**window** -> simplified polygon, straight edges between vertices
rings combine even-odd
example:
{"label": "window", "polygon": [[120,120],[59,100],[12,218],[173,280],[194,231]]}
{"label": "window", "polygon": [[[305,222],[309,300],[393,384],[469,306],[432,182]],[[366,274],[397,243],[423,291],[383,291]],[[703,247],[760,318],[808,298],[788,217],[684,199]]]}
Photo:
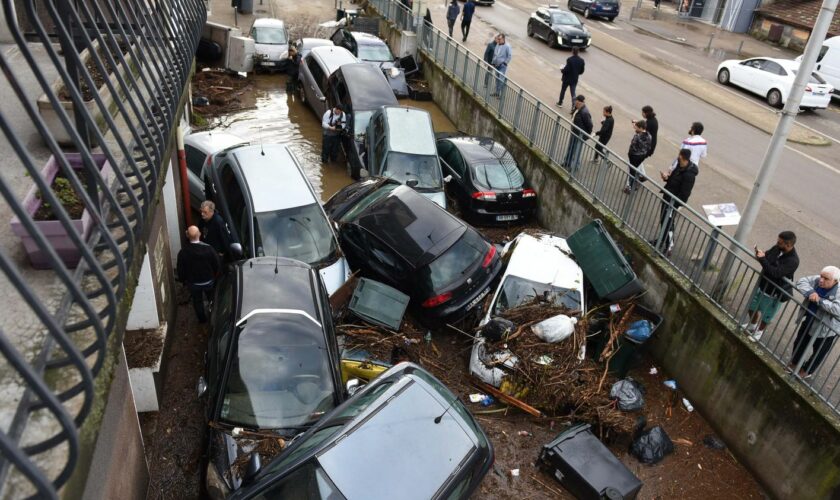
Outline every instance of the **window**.
{"label": "window", "polygon": [[391,151],[388,155],[387,162],[381,175],[391,178],[403,183],[413,180],[418,181],[415,187],[418,191],[427,190],[434,190],[442,188],[442,180],[437,155],[418,155]]}
{"label": "window", "polygon": [[358,202],[341,217],[340,221],[345,222],[353,220],[362,212],[377,201],[385,197],[393,191],[399,185],[393,184],[388,184],[380,187]]}
{"label": "window", "polygon": [[338,490],[314,458],[305,463],[254,498],[267,500],[276,499],[298,499],[341,500],[345,498]]}
{"label": "window", "polygon": [[443,254],[429,264],[428,280],[432,291],[438,291],[460,278],[463,278],[467,270],[475,264],[484,254],[488,249],[488,244],[472,232],[468,232]]}
{"label": "window", "polygon": [[775,62],[767,60],[765,60],[761,67],[762,70],[772,74],[784,76],[788,75],[782,66]]}
{"label": "window", "polygon": [[194,147],[189,145],[185,145],[185,150],[187,166],[190,172],[200,177],[202,169],[207,157],[203,152]]}
{"label": "window", "polygon": [[527,303],[538,297],[551,303],[564,306],[571,310],[579,310],[581,306],[581,294],[579,290],[569,289],[531,281],[514,275],[509,275],[502,284],[498,300],[494,308],[494,314],[498,314],[504,311]]}
{"label": "window", "polygon": [[438,150],[440,156],[458,176],[463,176],[466,170],[466,166],[461,155],[455,146],[448,141],[442,141],[438,143]]}
{"label": "window", "polygon": [[379,62],[389,62],[395,60],[388,46],[384,44],[363,44],[358,46],[359,59],[364,61]]}
{"label": "window", "polygon": [[[818,73],[814,72],[809,79],[808,83],[815,84],[825,84],[826,82]],[[794,75],[798,74],[796,70],[792,70],[793,75]]]}
{"label": "window", "polygon": [[337,251],[337,243],[328,221],[318,203],[270,212],[256,213],[255,243],[259,249],[258,254],[283,256],[301,261],[316,267],[331,262]]}
{"label": "window", "polygon": [[471,171],[473,179],[477,187],[490,190],[499,190],[522,189],[524,182],[524,178],[514,162],[501,160],[490,161],[471,164]]}
{"label": "window", "polygon": [[287,38],[285,29],[282,27],[256,27],[251,30],[251,35],[255,42],[261,44],[283,44],[287,43]]}
{"label": "window", "polygon": [[824,45],[823,45],[818,56],[816,61],[817,63],[821,62],[824,57],[829,49],[829,47]]}
{"label": "window", "polygon": [[566,12],[557,12],[552,14],[552,19],[551,21],[553,25],[567,25],[576,26],[580,24],[578,18],[573,14]]}
{"label": "window", "polygon": [[326,87],[326,77],[320,65],[314,58],[310,58],[309,62],[307,65],[309,68],[312,75],[314,81],[317,86],[322,90]]}

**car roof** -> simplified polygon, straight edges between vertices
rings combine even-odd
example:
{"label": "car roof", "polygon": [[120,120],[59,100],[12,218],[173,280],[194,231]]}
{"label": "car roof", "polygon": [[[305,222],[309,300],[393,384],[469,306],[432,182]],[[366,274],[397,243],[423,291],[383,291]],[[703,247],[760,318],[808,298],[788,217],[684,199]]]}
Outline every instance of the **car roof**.
{"label": "car roof", "polygon": [[398,102],[385,76],[380,69],[367,63],[356,63],[343,65],[340,69],[342,74],[355,111],[373,110],[386,105],[397,105]]}
{"label": "car roof", "polygon": [[282,144],[268,144],[245,146],[231,150],[229,154],[235,157],[248,186],[251,196],[254,212],[260,213],[308,205],[318,203],[309,182],[294,156],[287,146]]}
{"label": "car roof", "polygon": [[364,32],[354,31],[350,31],[357,43],[357,44],[368,45],[387,45],[384,40],[374,35]]}
{"label": "car roof", "polygon": [[356,223],[381,240],[413,266],[417,267],[435,258],[452,245],[468,229],[465,224],[408,186],[402,185],[397,187],[388,195],[372,204],[359,214]]}
{"label": "car roof", "polygon": [[390,150],[398,152],[421,155],[436,155],[434,132],[430,114],[425,110],[401,106],[386,106],[382,110],[388,122],[388,135]]}
{"label": "car roof", "polygon": [[[499,143],[490,138],[484,137],[454,136],[442,139],[450,141],[459,151],[462,155],[467,163],[477,162],[491,160],[497,160],[510,155],[506,149]],[[511,155],[510,159],[513,159]]]}
{"label": "car roof", "polygon": [[579,291],[583,296],[583,272],[572,256],[572,252],[564,238],[543,234],[534,236],[522,233],[514,241],[514,246],[502,280],[511,275],[539,283],[549,284],[558,287]]}
{"label": "car roof", "polygon": [[258,257],[235,263],[241,278],[240,296],[241,298],[237,322],[256,311],[281,309],[302,311],[320,322],[321,315],[318,309],[315,296],[316,290],[315,274],[307,264],[292,259],[273,257]]}
{"label": "car roof", "polygon": [[334,44],[331,40],[323,38],[307,37],[303,37],[301,41],[302,46],[308,48],[312,48],[320,46],[334,46]]}
{"label": "car roof", "polygon": [[204,132],[198,132],[189,134],[184,137],[184,143],[200,150],[208,154],[213,154],[233,146],[241,144],[246,144],[249,142],[233,134],[217,131],[208,131]]}
{"label": "car roof", "polygon": [[278,19],[272,18],[258,18],[253,23],[252,27],[284,27],[285,25],[284,21]]}
{"label": "car roof", "polygon": [[[416,375],[406,374],[376,400],[378,404],[356,418],[361,421],[332,446],[327,448],[318,455],[318,462],[345,498],[364,498],[374,500],[395,498],[424,499],[433,498],[440,488],[476,448],[476,442],[472,432],[467,431],[461,417],[454,411],[447,411],[448,405],[440,392]],[[398,450],[400,453],[383,453],[383,450]]]}
{"label": "car roof", "polygon": [[332,45],[328,46],[317,46],[311,49],[309,57],[317,57],[326,69],[327,77],[337,69],[343,65],[348,64],[357,63],[358,59],[349,51],[346,48]]}

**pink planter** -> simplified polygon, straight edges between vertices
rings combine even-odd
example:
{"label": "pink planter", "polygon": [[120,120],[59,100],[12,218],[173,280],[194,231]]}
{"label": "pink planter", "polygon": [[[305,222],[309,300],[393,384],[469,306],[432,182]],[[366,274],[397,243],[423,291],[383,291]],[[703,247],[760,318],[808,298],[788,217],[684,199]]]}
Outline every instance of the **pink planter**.
{"label": "pink planter", "polygon": [[[67,233],[61,222],[57,221],[33,221],[68,268],[75,268],[81,258],[81,253]],[[40,249],[35,240],[16,216],[11,221],[12,230],[21,239],[31,265],[37,269],[47,269],[51,267],[47,254]],[[84,242],[90,235],[94,223],[89,213],[86,209],[80,219],[73,220],[73,226]],[[43,202],[36,195],[38,191],[37,186],[33,185],[27,193],[22,204],[32,218]],[[41,176],[50,186],[60,170],[59,164],[52,155],[41,172]],[[101,154],[91,154],[94,160],[107,184],[111,177],[112,170],[105,156]],[[84,167],[80,153],[65,153],[67,160],[75,170],[82,171]]]}

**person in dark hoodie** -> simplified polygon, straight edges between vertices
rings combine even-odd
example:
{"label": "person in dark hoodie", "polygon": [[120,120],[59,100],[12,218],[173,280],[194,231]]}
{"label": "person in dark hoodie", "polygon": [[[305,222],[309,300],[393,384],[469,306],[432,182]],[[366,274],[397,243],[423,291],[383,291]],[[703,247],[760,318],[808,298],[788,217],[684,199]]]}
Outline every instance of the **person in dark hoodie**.
{"label": "person in dark hoodie", "polygon": [[576,88],[579,78],[585,72],[585,61],[579,55],[579,49],[575,46],[572,50],[572,55],[566,61],[566,63],[561,70],[562,77],[561,80],[561,91],[557,103],[558,107],[563,105],[563,100],[567,88],[569,89],[573,107],[572,114],[575,110],[574,107],[576,95]]}
{"label": "person in dark hoodie", "polygon": [[185,233],[189,241],[178,253],[176,269],[178,280],[185,283],[189,288],[195,312],[199,323],[205,323],[207,319],[204,304],[205,297],[210,298],[215,284],[216,277],[219,273],[221,266],[218,254],[211,246],[200,241],[200,229],[196,226],[190,226]]}
{"label": "person in dark hoodie", "polygon": [[604,154],[604,146],[606,146],[610,139],[613,132],[614,122],[614,118],[612,117],[613,107],[609,105],[603,108],[603,114],[604,118],[601,122],[601,128],[594,134],[598,138],[598,142],[595,147],[596,150],[603,158]]}
{"label": "person in dark hoodie", "polygon": [[592,132],[593,126],[591,115],[584,103],[585,103],[585,96],[581,95],[577,95],[575,101],[573,120],[574,128],[570,137],[570,144],[563,165],[570,171],[575,172],[578,170],[580,157],[583,144]]}
{"label": "person in dark hoodie", "polygon": [[456,0],[452,0],[450,5],[448,6],[446,16],[448,31],[449,36],[452,37],[455,23],[460,12],[460,8]]}
{"label": "person in dark hoodie", "polygon": [[780,308],[782,303],[788,301],[792,290],[792,281],[799,264],[799,258],[795,249],[796,237],[795,233],[791,231],[782,231],[778,235],[776,244],[765,252],[754,246],[754,255],[762,269],[758,282],[748,307],[750,321],[741,326],[747,331],[750,340],[759,341],[767,326],[774,318]]}
{"label": "person in dark hoodie", "polygon": [[647,156],[649,157],[653,156],[656,148],[658,131],[658,119],[656,118],[656,114],[650,105],[645,105],[641,110],[647,126],[646,129],[651,137],[651,145]]}
{"label": "person in dark hoodie", "polygon": [[462,41],[465,42],[469,34],[472,19],[475,9],[475,4],[473,0],[467,0],[463,8],[462,14],[461,29],[463,37]]}
{"label": "person in dark hoodie", "polygon": [[681,149],[677,161],[677,167],[671,172],[660,172],[660,176],[665,183],[663,187],[660,217],[660,227],[657,233],[657,237],[662,235],[659,242],[654,241],[654,245],[669,256],[674,246],[674,219],[676,212],[681,206],[677,199],[683,204],[687,203],[693,189],[699,170],[697,166],[690,161],[691,151],[687,149]]}

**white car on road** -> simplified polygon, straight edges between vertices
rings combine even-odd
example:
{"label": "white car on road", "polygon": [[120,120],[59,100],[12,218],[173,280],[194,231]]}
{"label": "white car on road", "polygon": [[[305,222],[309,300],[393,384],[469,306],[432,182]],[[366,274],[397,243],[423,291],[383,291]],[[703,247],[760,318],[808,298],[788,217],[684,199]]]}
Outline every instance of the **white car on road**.
{"label": "white car on road", "polygon": [[[781,107],[786,102],[794,81],[799,65],[798,61],[758,57],[744,60],[726,60],[718,66],[717,79],[719,83],[735,85],[765,98],[768,104],[774,107]],[[800,104],[800,108],[805,109],[827,108],[830,102],[833,89],[817,72],[813,72],[807,85]]]}

